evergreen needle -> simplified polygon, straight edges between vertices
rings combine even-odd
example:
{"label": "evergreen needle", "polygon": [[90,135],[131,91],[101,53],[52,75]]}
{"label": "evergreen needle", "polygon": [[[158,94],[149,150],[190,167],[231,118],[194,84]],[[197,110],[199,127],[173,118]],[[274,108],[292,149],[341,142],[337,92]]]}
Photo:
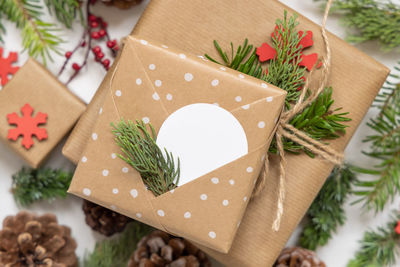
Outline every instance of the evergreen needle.
{"label": "evergreen needle", "polygon": [[71,181],[73,174],[69,172],[58,169],[42,168],[37,169],[27,168],[24,167],[17,173],[12,176],[13,183],[12,190],[14,197],[17,203],[22,206],[27,206],[37,201],[44,200],[48,200],[50,201],[58,197],[63,198],[67,197],[67,191]]}
{"label": "evergreen needle", "polygon": [[125,122],[123,118],[117,125],[112,123],[113,130],[112,131],[115,137],[115,141],[124,154],[118,156],[139,172],[147,188],[157,196],[176,188],[179,181],[180,169],[180,163],[179,159],[176,167],[173,155],[166,150],[162,151],[155,142],[156,138],[155,130],[150,124],[149,126],[151,134],[143,121],[137,121],[134,123],[131,121]]}
{"label": "evergreen needle", "polygon": [[150,233],[153,229],[149,226],[148,226],[136,221],[133,221],[126,226],[126,228],[117,239],[110,239],[98,242],[95,247],[94,251],[90,254],[86,255],[81,266],[88,267],[126,267],[128,263],[130,257],[136,248],[137,244],[142,237]]}
{"label": "evergreen needle", "polygon": [[321,246],[326,245],[336,231],[338,227],[345,223],[346,217],[343,206],[348,197],[352,193],[351,191],[353,184],[358,180],[350,165],[346,165],[334,169],[308,211],[306,215],[308,220],[304,228],[300,238],[300,246],[310,250],[314,250]]}
{"label": "evergreen needle", "polygon": [[366,232],[362,240],[360,241],[361,247],[357,252],[354,258],[349,262],[348,267],[384,267],[395,266],[397,259],[399,255],[400,243],[400,235],[396,233],[395,228],[398,223],[400,219],[400,213],[396,212],[393,216],[392,221],[388,223],[386,227],[380,227],[375,231],[371,230]]}

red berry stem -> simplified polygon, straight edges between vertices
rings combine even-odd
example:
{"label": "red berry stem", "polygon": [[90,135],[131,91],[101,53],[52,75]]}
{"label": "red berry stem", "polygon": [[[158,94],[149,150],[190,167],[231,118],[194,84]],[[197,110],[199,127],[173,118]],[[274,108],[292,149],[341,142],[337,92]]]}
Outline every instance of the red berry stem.
{"label": "red berry stem", "polygon": [[[73,55],[81,46],[82,42],[79,43],[79,44],[75,46],[75,48],[71,51],[66,52],[66,59],[63,64],[58,74],[58,77],[61,76],[70,60]],[[82,35],[81,40],[85,40],[86,38],[87,33],[87,29],[85,29]],[[67,53],[71,53],[69,57],[67,57]]]}

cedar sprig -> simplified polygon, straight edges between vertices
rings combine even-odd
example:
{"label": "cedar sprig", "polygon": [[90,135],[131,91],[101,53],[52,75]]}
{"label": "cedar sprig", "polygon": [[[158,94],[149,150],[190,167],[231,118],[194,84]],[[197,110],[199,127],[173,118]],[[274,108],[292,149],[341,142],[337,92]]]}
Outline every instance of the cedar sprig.
{"label": "cedar sprig", "polygon": [[[385,206],[389,201],[393,201],[394,197],[400,192],[400,75],[393,72],[373,104],[379,109],[379,113],[376,118],[371,119],[367,124],[374,133],[366,137],[363,141],[370,144],[370,151],[363,153],[379,162],[374,168],[358,168],[359,172],[375,176],[375,178],[366,180],[362,180],[357,184],[360,188],[355,194],[360,197],[357,202],[363,202],[365,207],[369,209],[373,209],[377,212],[383,210]],[[396,71],[400,74],[400,68],[396,67]]]}
{"label": "cedar sprig", "polygon": [[399,256],[400,244],[400,235],[395,230],[397,224],[400,219],[400,212],[394,212],[391,221],[384,227],[379,227],[375,230],[370,230],[365,233],[362,240],[360,241],[361,247],[356,253],[354,258],[349,262],[348,267],[382,267],[395,266],[397,260]]}
{"label": "cedar sprig", "polygon": [[98,242],[95,247],[94,251],[91,253],[86,255],[84,258],[81,266],[90,267],[108,267],[112,266],[119,267],[127,266],[130,257],[135,250],[137,244],[142,237],[150,233],[154,229],[146,225],[136,221],[133,221],[127,225],[125,230],[122,233],[117,239],[110,239]]}
{"label": "cedar sprig", "polygon": [[[289,109],[297,100],[301,91],[297,90],[305,84],[303,78],[307,69],[296,64],[300,61],[302,48],[299,44],[304,36],[299,34],[296,28],[298,25],[296,14],[287,19],[287,12],[285,11],[283,20],[277,20],[275,32],[273,36],[273,44],[277,54],[276,58],[271,60],[266,68],[261,65],[256,54],[256,50],[253,45],[249,44],[247,38],[242,45],[238,47],[235,53],[231,42],[231,56],[229,57],[227,52],[223,51],[218,42],[214,41],[214,44],[223,62],[219,62],[206,54],[205,57],[214,62],[239,71],[270,83],[288,92],[286,99],[286,108]],[[344,134],[347,127],[344,123],[351,120],[346,116],[350,113],[345,112],[341,112],[341,108],[331,109],[334,102],[332,95],[332,88],[326,88],[313,103],[308,106],[302,113],[295,116],[290,123],[298,129],[303,131],[315,140],[330,140],[338,138],[342,134]],[[304,147],[285,138],[283,140],[284,149],[289,152],[296,153],[305,152],[311,156],[315,156]],[[276,144],[273,140],[270,149],[270,153],[277,153]]]}
{"label": "cedar sprig", "polygon": [[[342,108],[331,109],[334,102],[332,97],[333,89],[330,87],[326,87],[321,93],[314,102],[313,102],[299,114],[294,117],[290,122],[291,125],[306,133],[315,140],[332,140],[338,138],[345,133],[348,126],[342,123],[352,120],[347,117],[348,112],[341,112]],[[286,138],[283,138],[283,144],[286,151],[297,154],[303,151],[313,158],[314,155],[304,147]],[[276,145],[275,141],[273,141],[269,151],[272,153],[277,153]]]}
{"label": "cedar sprig", "polygon": [[65,171],[60,169],[43,168],[35,169],[23,167],[21,170],[12,176],[12,191],[15,201],[20,205],[25,207],[35,202],[43,200],[51,201],[57,198],[65,198],[67,195],[67,191],[73,176],[72,172]]}
{"label": "cedar sprig", "polygon": [[83,13],[82,14],[82,9],[80,8],[81,4],[79,0],[45,0],[45,3],[48,8],[49,13],[52,14],[54,13],[59,22],[61,22],[65,27],[70,28],[72,27],[72,23],[74,22],[77,15],[78,13],[82,23],[84,22]]}
{"label": "cedar sprig", "polygon": [[287,19],[287,11],[285,11],[283,20],[279,19],[276,22],[277,27],[272,39],[274,48],[277,52],[276,58],[271,60],[267,68],[263,68],[256,54],[256,49],[253,45],[249,44],[247,38],[242,45],[238,47],[235,54],[233,45],[231,42],[231,58],[228,57],[228,53],[223,51],[217,41],[213,42],[223,62],[222,64],[207,54],[204,56],[214,62],[228,67],[254,77],[258,78],[287,91],[286,104],[287,109],[297,100],[301,92],[298,90],[304,83],[305,68],[296,64],[301,61],[302,46],[299,44],[306,34],[299,36],[297,29],[298,23],[296,14]]}
{"label": "cedar sprig", "polygon": [[179,158],[176,166],[175,160],[172,154],[165,149],[164,152],[160,149],[156,143],[156,134],[154,128],[149,123],[150,133],[144,121],[136,121],[136,123],[129,120],[127,122],[123,119],[116,125],[112,123],[113,130],[112,131],[115,137],[115,141],[122,151],[122,155],[118,156],[139,172],[147,188],[157,196],[176,188],[179,181],[180,169],[180,162]]}
{"label": "cedar sprig", "polygon": [[343,15],[342,21],[349,30],[347,39],[349,42],[358,43],[374,40],[378,41],[384,51],[389,51],[399,47],[400,45],[400,5],[396,4],[389,0],[337,0],[333,2],[332,12]]}
{"label": "cedar sprig", "polygon": [[302,231],[299,242],[301,247],[312,250],[314,250],[319,247],[326,245],[336,231],[338,227],[344,224],[346,220],[346,216],[343,206],[345,202],[352,193],[352,187],[357,180],[356,174],[351,168],[351,166],[345,164],[343,166],[335,168],[330,175],[316,198],[307,212],[306,216],[307,222]]}
{"label": "cedar sprig", "polygon": [[59,53],[58,45],[63,41],[58,35],[59,30],[55,24],[42,21],[41,19],[42,13],[42,7],[40,4],[40,0],[2,0],[0,3],[0,13],[2,14],[2,18],[6,18],[10,21],[15,23],[17,27],[21,29],[22,40],[22,44],[25,50],[27,50],[30,56],[35,57],[41,57],[44,63],[46,63],[48,59],[51,59],[50,51]]}

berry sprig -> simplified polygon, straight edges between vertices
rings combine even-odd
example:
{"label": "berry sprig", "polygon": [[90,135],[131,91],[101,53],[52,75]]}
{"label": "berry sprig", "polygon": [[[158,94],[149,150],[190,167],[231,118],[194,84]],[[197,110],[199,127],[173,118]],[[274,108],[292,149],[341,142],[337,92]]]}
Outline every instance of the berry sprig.
{"label": "berry sprig", "polygon": [[[73,72],[66,83],[68,84],[80,73],[81,69],[87,65],[90,52],[92,52],[95,61],[102,65],[105,70],[108,70],[111,64],[111,59],[115,57],[119,48],[117,40],[111,38],[108,32],[108,26],[107,22],[103,20],[103,18],[94,14],[90,11],[90,7],[96,3],[96,0],[87,1],[86,9],[87,21],[84,31],[80,40],[74,49],[65,53],[65,60],[57,76],[61,76],[66,69],[71,60],[78,50],[83,49],[85,50],[84,59],[82,63],[74,62],[70,65]],[[107,48],[103,51],[102,45],[104,42]]]}

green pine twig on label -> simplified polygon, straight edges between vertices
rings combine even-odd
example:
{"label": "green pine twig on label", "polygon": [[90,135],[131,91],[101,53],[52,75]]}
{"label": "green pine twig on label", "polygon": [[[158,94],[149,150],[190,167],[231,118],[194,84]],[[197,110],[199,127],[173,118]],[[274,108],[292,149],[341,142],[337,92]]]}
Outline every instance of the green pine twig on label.
{"label": "green pine twig on label", "polygon": [[12,176],[13,183],[12,187],[12,191],[15,201],[20,205],[25,207],[38,201],[45,200],[52,200],[56,198],[65,198],[67,195],[67,191],[73,176],[72,172],[65,171],[60,169],[42,168],[37,169],[27,168],[24,167],[17,173]]}
{"label": "green pine twig on label", "polygon": [[166,150],[162,151],[156,143],[156,136],[154,128],[149,123],[150,133],[144,121],[136,121],[136,123],[131,121],[125,122],[123,118],[117,125],[112,123],[113,130],[112,131],[115,137],[115,142],[121,149],[123,154],[118,156],[139,172],[147,188],[157,196],[176,188],[179,181],[180,171],[180,162],[179,157],[176,165],[173,155]]}

